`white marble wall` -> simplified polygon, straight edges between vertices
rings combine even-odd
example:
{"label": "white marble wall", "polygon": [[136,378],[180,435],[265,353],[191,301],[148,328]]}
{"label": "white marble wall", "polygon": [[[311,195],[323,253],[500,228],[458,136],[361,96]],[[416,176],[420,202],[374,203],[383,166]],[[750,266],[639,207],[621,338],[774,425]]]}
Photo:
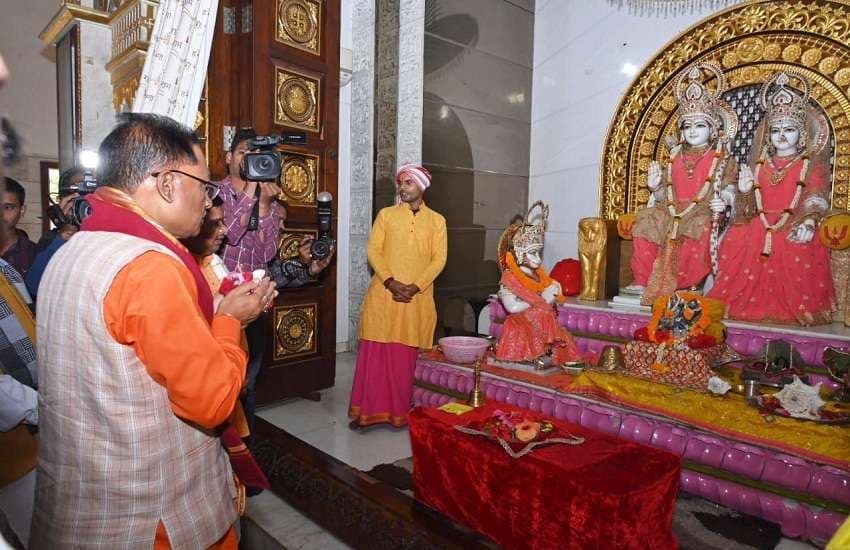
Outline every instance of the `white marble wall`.
{"label": "white marble wall", "polygon": [[[349,280],[350,268],[349,264],[350,236],[349,230],[350,222],[351,188],[351,93],[352,85],[349,83],[340,89],[339,107],[338,166],[338,189],[336,198],[338,211],[337,240],[337,253],[340,260],[336,262],[337,274],[337,308],[336,317],[337,321],[336,334],[338,351],[344,351],[348,348],[349,330]],[[340,50],[352,50],[352,24],[353,0],[341,0],[341,9]]]}
{"label": "white marble wall", "polygon": [[599,162],[606,133],[619,101],[637,72],[668,42],[692,24],[711,14],[709,10],[669,18],[630,15],[626,9],[619,10],[603,0],[537,0],[535,13],[529,204],[540,199],[550,204],[551,212],[545,254],[545,266],[550,269],[560,258],[577,257],[577,226],[579,218],[598,215]]}

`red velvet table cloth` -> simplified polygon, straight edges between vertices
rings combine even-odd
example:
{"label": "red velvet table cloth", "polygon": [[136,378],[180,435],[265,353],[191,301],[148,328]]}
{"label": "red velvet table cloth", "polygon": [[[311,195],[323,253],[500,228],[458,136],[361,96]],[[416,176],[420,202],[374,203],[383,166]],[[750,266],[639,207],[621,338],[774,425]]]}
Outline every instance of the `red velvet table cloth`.
{"label": "red velvet table cloth", "polygon": [[680,472],[680,458],[674,454],[558,420],[553,421],[559,434],[566,432],[586,439],[580,446],[555,444],[535,449],[531,454],[514,460],[494,441],[456,431],[453,426],[488,419],[497,408],[504,411],[519,410],[526,417],[536,419],[546,418],[539,414],[499,404],[490,405],[459,416],[428,408],[415,408],[408,417],[414,464],[414,489],[416,498],[456,521],[485,535],[505,548],[560,549],[665,549],[678,547],[671,525]]}

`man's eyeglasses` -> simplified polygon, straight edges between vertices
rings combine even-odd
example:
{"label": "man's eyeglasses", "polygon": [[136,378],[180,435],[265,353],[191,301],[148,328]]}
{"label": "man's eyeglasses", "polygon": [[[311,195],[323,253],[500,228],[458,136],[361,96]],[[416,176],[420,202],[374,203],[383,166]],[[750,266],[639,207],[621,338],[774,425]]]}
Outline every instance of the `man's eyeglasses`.
{"label": "man's eyeglasses", "polygon": [[220,194],[220,187],[216,184],[208,180],[203,179],[183,171],[175,169],[170,169],[164,171],[151,173],[151,176],[157,178],[161,175],[170,172],[178,173],[184,176],[186,176],[203,184],[208,199],[212,201]]}

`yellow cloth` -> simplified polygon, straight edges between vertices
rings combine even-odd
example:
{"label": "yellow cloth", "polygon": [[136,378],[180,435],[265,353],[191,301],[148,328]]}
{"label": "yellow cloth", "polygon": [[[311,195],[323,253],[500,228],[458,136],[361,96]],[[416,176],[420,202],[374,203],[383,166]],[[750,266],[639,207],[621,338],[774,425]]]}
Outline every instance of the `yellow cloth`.
{"label": "yellow cloth", "polygon": [[[445,218],[429,208],[423,203],[415,215],[407,203],[381,209],[374,223],[367,246],[369,262],[375,272],[366,296],[362,310],[359,338],[384,343],[399,343],[414,347],[429,348],[433,343],[433,335],[436,324],[436,312],[433,295],[433,282],[445,266],[447,253],[447,235]],[[384,286],[384,282],[391,277],[404,284],[415,284],[421,291],[408,303],[394,302],[390,292]]]}
{"label": "yellow cloth", "polygon": [[743,396],[731,393],[720,399],[706,393],[687,390],[636,378],[621,375],[584,371],[572,385],[569,391],[601,396],[610,401],[671,417],[685,423],[730,436],[743,435],[750,441],[759,441],[769,446],[845,468],[850,461],[850,440],[845,426],[820,424],[791,418],[776,417],[774,422],[766,422],[755,407],[747,405]]}
{"label": "yellow cloth", "polygon": [[444,412],[457,415],[462,415],[475,409],[471,406],[460,403],[454,402],[449,402],[437,408]]}
{"label": "yellow cloth", "polygon": [[825,550],[846,550],[850,549],[850,516],[839,528],[827,544]]}

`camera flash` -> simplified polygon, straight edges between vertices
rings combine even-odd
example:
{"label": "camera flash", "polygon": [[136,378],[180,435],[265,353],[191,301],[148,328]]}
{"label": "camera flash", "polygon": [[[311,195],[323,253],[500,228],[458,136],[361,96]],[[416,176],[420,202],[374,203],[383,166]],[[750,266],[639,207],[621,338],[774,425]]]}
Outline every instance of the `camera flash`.
{"label": "camera flash", "polygon": [[90,150],[82,150],[79,154],[79,158],[80,164],[83,168],[91,170],[96,169],[99,163],[99,158],[97,152]]}

